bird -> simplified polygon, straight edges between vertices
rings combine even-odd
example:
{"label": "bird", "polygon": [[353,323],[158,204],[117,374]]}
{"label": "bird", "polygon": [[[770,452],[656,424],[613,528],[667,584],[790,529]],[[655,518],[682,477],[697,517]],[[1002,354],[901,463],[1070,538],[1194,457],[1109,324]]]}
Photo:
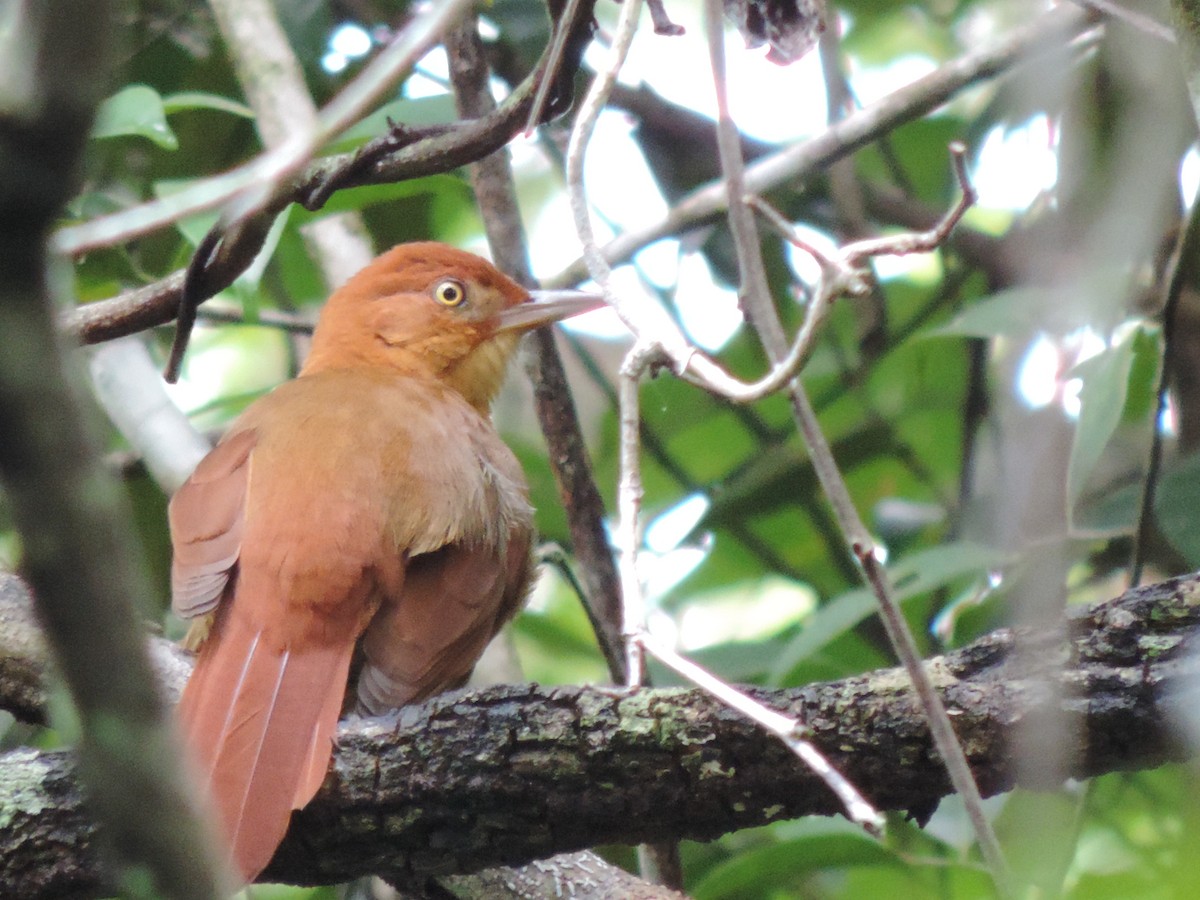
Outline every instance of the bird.
{"label": "bird", "polygon": [[435,242],[400,244],[380,256],[331,295],[322,310],[301,372],[249,405],[169,502],[172,609],[192,624],[184,643],[198,654],[176,712],[194,769],[214,807],[234,871],[248,884],[265,869],[285,834],[292,814],[312,800],[327,773],[338,718],[349,711],[377,715],[465,683],[489,639],[522,605],[532,580],[534,527],[525,474],[491,422],[490,408],[522,332],[601,305],[601,297],[580,292],[529,292],[478,256]]}

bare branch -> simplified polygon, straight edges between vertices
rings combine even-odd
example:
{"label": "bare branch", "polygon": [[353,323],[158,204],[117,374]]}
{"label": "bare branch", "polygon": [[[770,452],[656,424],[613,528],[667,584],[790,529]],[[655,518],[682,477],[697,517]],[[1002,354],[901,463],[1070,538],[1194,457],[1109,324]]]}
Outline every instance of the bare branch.
{"label": "bare branch", "polygon": [[[1014,30],[997,44],[967,53],[871,105],[852,114],[814,138],[786,148],[747,166],[745,192],[760,195],[785,183],[800,181],[896,128],[899,124],[921,117],[980,81],[999,76],[1021,63],[1073,41],[1101,20],[1099,15],[1061,4],[1026,26]],[[659,222],[618,235],[595,255],[609,266],[622,262],[653,242],[715,219],[727,209],[726,186],[719,179],[697,189],[677,204]],[[589,276],[592,264],[585,255],[545,284],[552,288],[575,284]]]}
{"label": "bare branch", "polygon": [[847,817],[876,837],[881,837],[885,823],[883,817],[807,738],[811,733],[802,720],[776,712],[680,655],[643,632],[635,638],[645,649],[661,662],[729,707],[741,713],[778,738],[810,768],[840,799]]}
{"label": "bare branch", "polygon": [[[347,720],[339,731],[333,769],[313,806],[298,816],[269,876],[296,883],[334,883],[373,870],[402,881],[537,858],[594,844],[682,837],[706,840],[733,829],[803,815],[837,813],[842,804],[782,743],[764,740],[759,726],[695,691],[515,686],[443,695],[389,718]],[[1064,777],[1089,778],[1105,772],[1152,767],[1194,755],[1173,730],[1175,716],[1195,707],[1200,659],[1187,648],[1200,634],[1200,581],[1194,575],[1131,592],[1103,605],[1071,608],[1064,632],[1000,630],[956,652],[926,662],[969,747],[972,768],[988,795],[1020,784],[1045,789],[1057,783],[1017,765],[1008,738],[1025,722],[1061,715],[1068,724]],[[754,700],[810,724],[813,743],[881,808],[926,814],[951,790],[918,704],[899,670],[886,670],[785,692],[747,688]],[[0,757],[0,781],[25,785],[0,836],[0,895],[27,898],[105,894],[92,848],[93,828],[81,806],[71,753],[19,750]],[[37,667],[11,651],[8,632],[0,629],[0,707],[11,708],[10,674]],[[12,619],[3,599],[11,595],[0,578],[0,622]]]}
{"label": "bare branch", "polygon": [[[527,114],[542,66],[540,62],[532,74],[505,99],[493,114],[479,119],[440,128],[418,140],[393,149],[390,135],[377,139],[384,152],[369,152],[366,166],[355,165],[356,153],[316,160],[290,188],[290,193],[281,193],[267,209],[282,208],[292,200],[305,201],[316,191],[327,191],[332,181],[339,187],[390,183],[449,171],[477,160],[499,149],[520,129]],[[62,319],[63,330],[85,344],[108,340],[172,321],[179,309],[186,273],[180,270],[155,283],[128,291],[111,299],[90,303],[67,312]],[[211,294],[228,287],[254,259],[270,224],[270,216],[265,215],[243,222],[224,234],[214,260],[204,271],[204,293]]]}
{"label": "bare branch", "polygon": [[953,141],[948,148],[955,177],[960,190],[960,199],[942,218],[935,226],[928,231],[861,240],[848,245],[841,250],[840,255],[847,267],[859,267],[869,257],[884,255],[902,256],[910,254],[931,252],[945,244],[954,229],[977,199],[977,194],[969,178],[966,168],[966,148],[961,142]]}
{"label": "bare branch", "polygon": [[[245,96],[255,115],[255,125],[266,148],[284,146],[298,128],[320,130],[320,114],[305,81],[302,66],[289,43],[273,3],[263,0],[208,0]],[[322,273],[326,287],[332,291],[369,263],[375,253],[358,212],[346,212],[318,219],[301,229],[307,249]],[[363,82],[367,69],[338,95],[360,94],[359,110],[373,103]],[[387,78],[402,70],[403,60],[394,60],[387,68]],[[380,56],[391,54],[396,46],[395,40]]]}
{"label": "bare branch", "polygon": [[274,205],[286,182],[298,174],[320,147],[366,114],[374,103],[384,95],[467,7],[467,0],[448,0],[429,7],[395,37],[394,41],[321,111],[312,123],[289,132],[289,139],[236,169],[199,182],[178,193],[80,225],[63,228],[55,236],[55,250],[68,256],[132,240],[193,214],[230,205],[225,217],[236,222]]}
{"label": "bare branch", "polygon": [[619,553],[618,569],[621,581],[622,603],[622,634],[625,642],[627,685],[631,687],[643,684],[645,679],[645,666],[642,643],[639,638],[646,625],[645,601],[637,561],[642,538],[640,515],[643,492],[640,471],[640,381],[644,373],[662,355],[658,345],[638,339],[623,361],[619,373],[618,403],[620,460],[619,465],[617,544]]}

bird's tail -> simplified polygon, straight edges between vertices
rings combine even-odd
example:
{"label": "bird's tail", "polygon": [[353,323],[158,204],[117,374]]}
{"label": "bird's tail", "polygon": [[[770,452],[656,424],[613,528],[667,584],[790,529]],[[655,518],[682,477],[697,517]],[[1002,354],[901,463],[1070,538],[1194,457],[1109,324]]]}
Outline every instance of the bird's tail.
{"label": "bird's tail", "polygon": [[286,832],[292,811],[308,804],[326,776],[354,643],[293,649],[274,645],[263,630],[228,608],[220,613],[181,698],[178,714],[200,778],[212,798],[231,851],[233,866],[249,884],[266,867]]}

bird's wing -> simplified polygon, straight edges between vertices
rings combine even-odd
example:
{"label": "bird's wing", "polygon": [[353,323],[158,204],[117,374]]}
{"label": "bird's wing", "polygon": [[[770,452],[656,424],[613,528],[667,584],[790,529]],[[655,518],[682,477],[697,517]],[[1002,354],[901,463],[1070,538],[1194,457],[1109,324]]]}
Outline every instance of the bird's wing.
{"label": "bird's wing", "polygon": [[[420,479],[410,486],[398,481],[397,506],[391,511],[391,522],[410,536],[400,544],[407,552],[396,573],[375,569],[382,601],[361,640],[364,662],[357,683],[359,711],[378,715],[464,683],[489,640],[524,601],[531,579],[532,512],[520,463],[487,421],[464,405],[442,408],[448,412],[459,409],[459,420],[446,416],[446,421],[457,426],[436,451],[410,457],[410,476]],[[440,502],[438,509],[412,508],[413,495]],[[428,485],[440,486],[431,494]]]}
{"label": "bird's wing", "polygon": [[521,604],[529,583],[530,557],[530,528],[525,522],[511,528],[508,538],[500,545],[454,543],[410,559],[400,592],[389,591],[363,636],[364,665],[357,683],[359,711],[378,715],[465,682],[488,641]]}
{"label": "bird's wing", "polygon": [[[194,616],[216,610],[211,632],[200,648],[196,665],[176,710],[200,781],[213,801],[237,871],[249,883],[265,868],[285,833],[293,810],[303,807],[317,791],[326,774],[355,644],[375,608],[377,591],[367,560],[378,542],[355,535],[377,535],[380,525],[367,504],[348,504],[303,482],[333,484],[345,460],[316,453],[294,460],[297,428],[281,429],[279,421],[293,415],[296,391],[280,390],[248,414],[241,427],[214,450],[172,502],[171,523],[175,545],[174,602],[177,612]],[[351,482],[349,495],[369,496],[360,484]]]}
{"label": "bird's wing", "polygon": [[[247,883],[253,881],[268,863],[287,830],[292,810],[302,808],[317,793],[326,773],[356,642],[375,610],[379,593],[369,566],[364,563],[363,543],[330,524],[339,517],[334,506],[322,507],[312,490],[282,490],[297,483],[288,469],[272,467],[281,474],[269,483],[265,463],[251,491],[241,558],[226,599],[218,607],[212,628],[181,698],[177,712],[201,780],[215,802],[235,867]],[[368,533],[379,530],[366,513],[357,516],[342,510],[340,520],[363,522]],[[325,509],[324,528],[314,528],[320,507]],[[305,536],[288,536],[287,527],[304,529]]]}
{"label": "bird's wing", "polygon": [[205,457],[188,480],[171,499],[169,517],[173,548],[171,579],[173,611],[182,618],[192,618],[212,612],[226,589],[241,549],[251,454],[256,442],[256,431],[246,430],[231,435]]}

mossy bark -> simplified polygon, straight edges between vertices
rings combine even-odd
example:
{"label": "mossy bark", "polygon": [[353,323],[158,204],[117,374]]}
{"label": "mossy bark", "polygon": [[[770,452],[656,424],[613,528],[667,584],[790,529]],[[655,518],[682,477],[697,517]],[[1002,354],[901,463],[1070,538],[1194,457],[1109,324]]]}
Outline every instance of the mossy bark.
{"label": "mossy bark", "polygon": [[[672,838],[709,839],[729,831],[795,816],[838,813],[838,804],[821,782],[775,740],[695,689],[636,690],[515,685],[444,695],[386,718],[349,720],[341,727],[332,771],[314,804],[300,813],[266,876],[295,883],[332,883],[369,872],[408,885],[500,864],[513,865],[602,843],[634,843]],[[985,794],[1013,788],[1018,770],[1008,736],[1042,717],[1064,717],[1071,740],[1066,769],[1023,782],[1029,788],[1186,758],[1191,752],[1172,731],[1176,711],[1195,706],[1200,665],[1187,647],[1200,627],[1200,577],[1190,576],[1128,593],[1108,603],[1072,611],[1061,633],[1031,634],[1002,630],[928,664]],[[760,699],[807,722],[816,745],[880,808],[927,814],[950,787],[903,673],[883,669],[858,677],[786,691],[753,690]],[[31,897],[102,890],[91,851],[92,829],[80,810],[69,753],[18,750],[0,760],[0,895]]]}

